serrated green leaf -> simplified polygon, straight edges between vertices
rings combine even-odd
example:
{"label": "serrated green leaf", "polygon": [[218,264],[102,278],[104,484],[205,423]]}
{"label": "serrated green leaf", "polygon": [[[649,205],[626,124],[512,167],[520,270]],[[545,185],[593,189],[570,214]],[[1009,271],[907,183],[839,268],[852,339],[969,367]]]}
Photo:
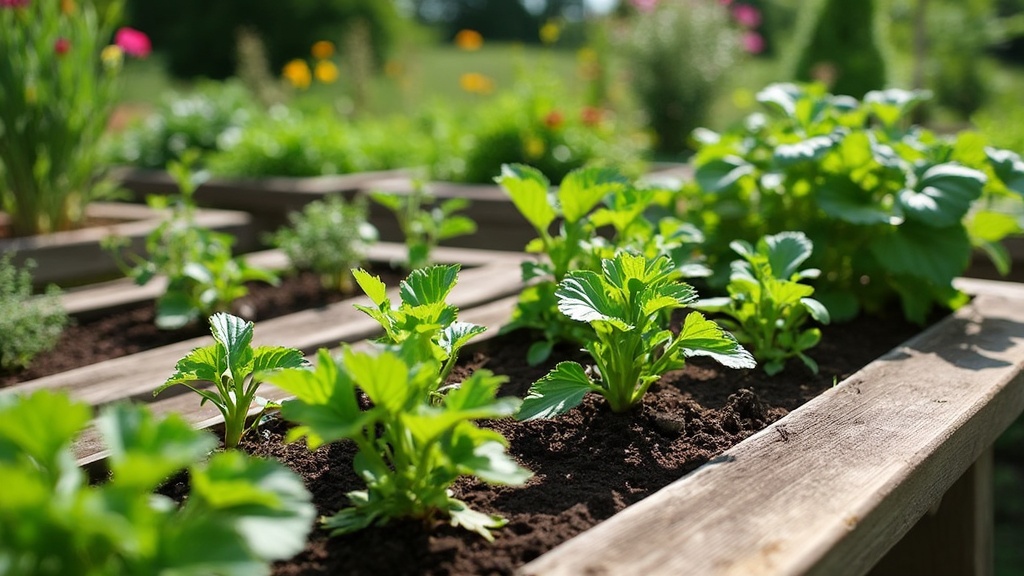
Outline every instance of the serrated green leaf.
{"label": "serrated green leaf", "polygon": [[516,485],[522,485],[532,476],[531,472],[520,466],[507,454],[505,447],[502,443],[494,441],[475,443],[469,457],[459,459],[456,464],[464,468],[475,476],[486,482],[493,484]]}
{"label": "serrated green leaf", "polygon": [[536,230],[545,232],[558,215],[548,198],[550,184],[546,177],[539,171],[531,167],[518,164],[504,164],[502,170],[501,175],[494,180],[508,193],[513,203],[519,211]]}
{"label": "serrated green leaf", "polygon": [[945,286],[965,270],[969,262],[971,250],[970,242],[963,227],[936,228],[912,222],[908,222],[895,229],[893,233],[878,237],[869,245],[870,252],[883,267],[889,272],[923,279],[935,286]]}
{"label": "serrated green leaf", "polygon": [[677,338],[686,356],[707,356],[730,368],[753,368],[757,365],[753,357],[738,343],[732,335],[726,332],[714,322],[707,319],[699,312],[691,312],[685,319]]}
{"label": "serrated green leaf", "polygon": [[773,160],[776,165],[784,169],[803,162],[818,161],[837,146],[837,141],[829,136],[816,136],[799,142],[788,144],[781,144],[775,147]]}
{"label": "serrated green leaf", "polygon": [[606,291],[602,278],[595,272],[584,270],[571,271],[560,283],[556,291],[559,311],[574,320],[588,323],[598,321],[607,322],[621,330],[628,330],[632,328],[625,318],[626,311],[619,302]]}
{"label": "serrated green leaf", "polygon": [[887,224],[898,224],[903,220],[890,209],[876,203],[867,192],[862,189],[847,177],[833,177],[825,180],[817,190],[817,197],[818,206],[829,216],[836,219],[858,225]]}
{"label": "serrated green leaf", "polygon": [[516,416],[517,419],[523,421],[554,417],[565,412],[578,405],[586,394],[592,391],[600,393],[602,389],[592,382],[580,365],[574,362],[560,362],[553,370],[532,385]]}
{"label": "serrated green leaf", "polygon": [[1019,194],[1024,195],[1024,161],[1018,153],[1009,150],[986,147],[985,152],[997,177],[1002,181],[1007,188]]}
{"label": "serrated green leaf", "polygon": [[587,215],[606,196],[617,193],[625,188],[628,182],[617,170],[605,167],[590,166],[573,170],[563,179],[558,189],[557,195],[565,220],[570,223],[578,221]]}
{"label": "serrated green leaf", "polygon": [[460,349],[474,337],[485,332],[487,327],[464,322],[455,322],[443,328],[439,340],[439,345],[450,355],[454,352]]}
{"label": "serrated green leaf", "polygon": [[362,290],[376,306],[385,306],[390,308],[390,302],[386,295],[386,286],[379,276],[374,276],[362,268],[352,270],[353,277]]}
{"label": "serrated green leaf", "polygon": [[16,395],[0,396],[0,461],[11,461],[16,453],[21,452],[47,465],[53,463],[60,452],[70,446],[71,442],[87,424],[92,415],[88,405],[71,399],[67,394],[40,390],[27,395]]}
{"label": "serrated green leaf", "polygon": [[402,411],[412,392],[410,388],[410,367],[401,359],[392,352],[383,352],[375,356],[346,349],[343,354],[342,365],[352,379],[367,395],[374,404],[389,412],[397,413]]}
{"label": "serrated green leaf", "polygon": [[800,266],[810,257],[813,251],[813,244],[802,231],[788,231],[764,237],[764,254],[775,277],[781,279],[790,279],[798,271]]}
{"label": "serrated green leaf", "polygon": [[457,263],[449,265],[435,265],[412,271],[405,280],[400,283],[400,293],[402,302],[410,306],[414,306],[443,303],[456,284],[460,267]]}
{"label": "serrated green leaf", "polygon": [[788,83],[774,83],[759,91],[756,95],[756,100],[767,107],[775,110],[787,117],[795,118],[796,110],[796,103],[805,96],[805,91],[796,84]]}
{"label": "serrated green leaf", "polygon": [[186,292],[169,290],[156,300],[155,324],[158,328],[170,330],[177,329],[185,326],[197,318],[199,313]]}
{"label": "serrated green leaf", "polygon": [[448,512],[450,516],[450,522],[453,527],[460,527],[478,534],[490,542],[495,539],[488,529],[500,528],[508,522],[499,516],[486,514],[471,510],[465,503],[450,497]]}
{"label": "serrated green leaf", "polygon": [[219,375],[217,381],[224,376],[233,381],[237,381],[249,375],[252,371],[253,353],[251,346],[254,328],[254,324],[236,316],[225,313],[215,313],[209,320],[212,336],[223,348],[219,351],[226,358],[227,368],[225,375]]}
{"label": "serrated green leaf", "polygon": [[258,346],[253,351],[253,360],[251,372],[256,375],[273,370],[289,368],[298,368],[303,366],[306,362],[303,353],[297,349],[278,346]]}
{"label": "serrated green leaf", "polygon": [[813,319],[823,324],[827,324],[830,323],[830,317],[828,309],[819,301],[811,298],[801,298],[800,301],[807,310]]}
{"label": "serrated green leaf", "polygon": [[953,164],[942,164],[931,167],[922,175],[915,190],[903,189],[898,196],[898,200],[907,218],[937,228],[949,227],[959,224],[969,209],[973,201],[980,197],[985,181],[984,174],[976,170]]}

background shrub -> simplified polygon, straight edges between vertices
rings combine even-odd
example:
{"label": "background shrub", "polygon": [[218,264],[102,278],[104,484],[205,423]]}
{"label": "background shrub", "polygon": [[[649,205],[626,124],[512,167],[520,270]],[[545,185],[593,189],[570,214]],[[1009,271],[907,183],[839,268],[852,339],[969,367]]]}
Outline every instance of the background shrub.
{"label": "background shrub", "polygon": [[813,6],[806,8],[797,30],[795,44],[795,62],[791,75],[795,79],[803,81],[819,80],[827,84],[832,93],[860,97],[870,90],[883,89],[886,85],[886,62],[877,40],[875,11],[877,0],[863,0],[852,2],[837,0],[818,0]]}
{"label": "background shrub", "polygon": [[11,262],[11,254],[5,254],[0,260],[0,335],[0,370],[8,371],[28,366],[33,358],[55,346],[69,320],[58,299],[59,289],[52,287],[42,296],[32,296],[32,276],[27,268],[18,269]]}

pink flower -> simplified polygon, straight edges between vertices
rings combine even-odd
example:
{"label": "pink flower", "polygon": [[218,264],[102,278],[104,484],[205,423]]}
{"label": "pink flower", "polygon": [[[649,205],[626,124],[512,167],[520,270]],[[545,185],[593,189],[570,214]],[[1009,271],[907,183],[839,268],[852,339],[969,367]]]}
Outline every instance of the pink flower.
{"label": "pink flower", "polygon": [[28,5],[30,0],[0,0],[0,8],[15,8],[24,7]]}
{"label": "pink flower", "polygon": [[751,54],[760,54],[765,48],[765,42],[762,36],[758,33],[754,31],[746,31],[743,35],[741,40],[743,48],[745,51]]}
{"label": "pink flower", "polygon": [[115,44],[121,48],[126,53],[132,56],[143,58],[149,55],[152,49],[150,40],[146,34],[140,31],[127,27],[122,27],[115,33]]}
{"label": "pink flower", "polygon": [[634,8],[641,12],[647,13],[652,11],[657,7],[658,0],[630,0],[630,1]]}
{"label": "pink flower", "polygon": [[733,17],[739,25],[745,28],[752,29],[758,27],[761,22],[761,13],[756,7],[746,4],[736,4],[732,9],[732,13]]}
{"label": "pink flower", "polygon": [[56,54],[61,56],[67,53],[71,47],[70,42],[67,38],[60,37],[56,41],[54,47]]}

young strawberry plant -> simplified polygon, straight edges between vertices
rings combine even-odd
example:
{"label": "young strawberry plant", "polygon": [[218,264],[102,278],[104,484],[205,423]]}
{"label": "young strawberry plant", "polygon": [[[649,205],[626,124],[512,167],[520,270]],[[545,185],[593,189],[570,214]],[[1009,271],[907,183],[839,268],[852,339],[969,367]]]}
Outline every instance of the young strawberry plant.
{"label": "young strawberry plant", "polygon": [[[538,330],[543,336],[528,351],[528,361],[534,365],[548,357],[555,343],[565,341],[583,344],[592,335],[589,327],[569,320],[559,312],[555,292],[557,285],[570,270],[600,270],[602,260],[626,249],[653,257],[659,255],[670,255],[681,273],[690,277],[709,274],[694,252],[703,238],[696,228],[671,217],[660,218],[656,226],[646,217],[648,211],[660,208],[667,201],[665,191],[635,185],[612,168],[588,167],[574,170],[565,176],[557,190],[550,190],[550,182],[540,171],[525,165],[504,165],[500,176],[496,180],[508,194],[519,211],[539,235],[527,245],[526,252],[544,255],[540,260],[523,262],[523,279],[532,283],[522,291],[511,322],[502,328],[503,332],[524,328]],[[600,228],[611,228],[610,238],[599,234]]]}
{"label": "young strawberry plant", "polygon": [[339,196],[330,196],[324,200],[311,202],[304,207],[301,213],[289,213],[290,226],[283,227],[270,237],[270,243],[283,251],[293,266],[299,269],[310,269],[320,275],[322,286],[349,294],[354,288],[351,270],[365,263],[369,246],[375,243],[379,236],[376,228],[367,221],[368,208],[365,199],[361,198],[348,203]]}
{"label": "young strawberry plant", "polygon": [[[966,300],[952,285],[952,279],[967,268],[973,247],[983,248],[1006,265],[1005,252],[998,247],[999,239],[1021,230],[1013,212],[1024,213],[1024,163],[1004,151],[987,148],[979,135],[964,131],[954,139],[940,137],[909,122],[908,112],[928,94],[896,90],[869,92],[862,101],[846,96],[833,96],[817,85],[774,84],[759,92],[758,99],[768,111],[749,116],[739,128],[720,134],[702,129],[695,134],[701,146],[694,159],[696,182],[682,190],[683,219],[697,224],[707,235],[706,249],[722,286],[728,277],[729,243],[736,239],[749,241],[786,230],[803,230],[818,248],[809,263],[823,271],[818,283],[818,296],[836,319],[848,319],[862,309],[872,313],[898,297],[907,318],[922,323],[934,304],[954,308]],[[1010,208],[1011,214],[996,209],[997,204]]]}
{"label": "young strawberry plant", "polygon": [[733,261],[727,297],[702,299],[690,304],[693,309],[723,314],[729,317],[717,321],[725,328],[731,331],[740,343],[749,347],[756,360],[761,363],[767,374],[773,375],[783,370],[787,358],[797,357],[816,374],[818,370],[817,363],[804,352],[817,345],[822,337],[818,327],[802,328],[809,318],[826,325],[830,319],[827,309],[812,297],[814,288],[799,281],[817,278],[820,274],[819,269],[798,269],[813,253],[813,245],[803,232],[784,232],[759,239],[755,247],[744,241],[733,241],[732,248],[744,259]]}
{"label": "young strawberry plant", "polygon": [[[176,179],[181,193],[173,202],[168,218],[148,235],[145,242],[146,257],[133,255],[134,265],[121,264],[127,275],[143,286],[159,274],[168,277],[167,290],[156,300],[156,325],[165,329],[177,329],[217,312],[229,311],[233,302],[247,294],[246,281],[260,281],[275,284],[279,281],[273,272],[248,265],[244,259],[232,257],[233,237],[197,226],[194,215],[196,207],[193,196],[198,183],[188,167],[193,159],[187,158],[182,162],[172,162],[167,169]],[[152,196],[147,200],[152,207],[160,209],[167,208],[169,200],[162,196]],[[125,241],[114,238],[107,240],[107,247],[117,253]]]}
{"label": "young strawberry plant", "polygon": [[356,281],[373,303],[373,306],[355,305],[356,309],[360,310],[381,324],[386,333],[377,341],[388,344],[406,344],[419,348],[425,357],[431,357],[439,363],[439,371],[434,385],[430,390],[431,396],[438,393],[456,363],[459,351],[471,338],[485,331],[486,327],[457,321],[457,308],[445,302],[457,281],[459,265],[435,265],[414,270],[401,282],[399,291],[401,302],[397,308],[393,308],[385,286],[378,276],[372,276],[363,269],[353,270]]}
{"label": "young strawberry plant", "polygon": [[[366,483],[368,489],[347,494],[352,506],[324,519],[323,524],[333,535],[348,533],[399,518],[416,518],[428,523],[447,516],[453,526],[461,526],[491,540],[490,530],[504,525],[504,519],[475,511],[451,495],[450,486],[461,475],[471,475],[493,484],[522,484],[531,476],[505,453],[506,441],[498,432],[478,427],[474,420],[506,417],[514,414],[521,400],[511,397],[496,398],[497,388],[505,379],[480,369],[436,401],[431,398],[441,364],[433,357],[423,354],[423,349],[407,339],[402,345],[389,345],[379,353],[356,352],[346,347],[338,361],[321,349],[314,370],[288,369],[271,375],[269,381],[296,397],[283,403],[282,416],[298,424],[288,435],[289,442],[305,436],[309,449],[341,439],[351,439],[359,449],[353,463],[357,473]],[[370,400],[370,407],[362,410],[359,403],[360,391]]]}
{"label": "young strawberry plant", "polygon": [[[105,408],[96,423],[109,449],[110,480],[92,485],[77,465],[70,445],[92,416],[89,406],[48,390],[25,395],[0,395],[0,476],[5,480],[0,495],[0,573],[28,575],[270,574],[269,562],[290,558],[303,548],[316,511],[300,477],[276,462],[252,458],[231,450],[207,458],[216,443],[214,436],[195,430],[178,415],[158,419],[142,406],[116,405]],[[152,492],[172,475],[187,469],[192,488],[182,504]]]}
{"label": "young strawberry plant", "polygon": [[587,370],[577,362],[561,362],[548,374],[532,386],[517,415],[518,419],[527,420],[556,416],[578,405],[587,393],[594,392],[604,396],[613,411],[624,412],[640,402],[649,387],[668,371],[681,369],[689,356],[708,356],[730,368],[753,368],[755,360],[730,334],[698,312],[692,312],[685,317],[678,334],[672,332],[664,321],[668,312],[685,307],[697,299],[693,287],[677,280],[678,274],[669,258],[662,256],[653,259],[621,252],[615,258],[603,260],[601,274],[588,270],[571,271],[559,284],[556,293],[559,310],[574,321],[587,323],[594,329],[594,337],[584,345],[595,363],[595,370]]}
{"label": "young strawberry plant", "polygon": [[476,223],[468,217],[456,213],[468,207],[469,201],[464,198],[451,198],[433,206],[434,198],[425,190],[422,182],[416,181],[410,194],[394,194],[375,192],[370,195],[372,199],[395,214],[404,237],[408,251],[407,260],[404,264],[407,270],[414,270],[430,265],[432,251],[441,241],[475,233],[477,229]]}
{"label": "young strawberry plant", "polygon": [[[209,319],[212,335],[215,341],[213,345],[193,349],[189,354],[177,362],[174,374],[154,392],[154,396],[173,385],[184,385],[202,397],[201,405],[209,401],[221,412],[225,421],[225,433],[224,444],[226,448],[235,448],[246,431],[245,422],[260,385],[270,372],[285,368],[294,368],[306,364],[303,355],[299,350],[277,346],[251,346],[254,329],[253,323],[225,313],[217,313]],[[214,383],[214,388],[208,389],[196,387],[203,382]]]}

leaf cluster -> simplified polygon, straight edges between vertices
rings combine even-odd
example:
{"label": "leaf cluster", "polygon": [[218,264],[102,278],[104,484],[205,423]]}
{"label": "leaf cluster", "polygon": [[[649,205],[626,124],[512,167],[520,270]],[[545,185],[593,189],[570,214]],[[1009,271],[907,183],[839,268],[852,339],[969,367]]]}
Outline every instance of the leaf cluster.
{"label": "leaf cluster", "polygon": [[[442,397],[439,402],[430,399],[439,369],[438,361],[423,356],[415,346],[389,346],[378,353],[358,352],[346,347],[340,359],[334,360],[326,350],[320,350],[314,370],[286,370],[272,375],[268,381],[296,396],[282,405],[282,416],[298,424],[288,435],[290,442],[304,436],[311,450],[325,443],[350,438],[358,448],[353,467],[368,488],[347,494],[352,505],[325,519],[323,524],[334,534],[350,533],[372,525],[383,525],[396,518],[414,518],[429,522],[446,516],[454,526],[461,526],[491,540],[490,529],[505,525],[503,518],[474,511],[450,494],[450,487],[459,476],[470,475],[493,484],[521,484],[531,475],[505,454],[506,440],[497,432],[477,426],[474,420],[512,416],[520,404],[516,397],[495,398],[498,387],[505,379],[480,369]],[[365,394],[372,406],[360,409],[359,394]]]}
{"label": "leaf cluster", "polygon": [[935,304],[953,308],[966,300],[952,285],[952,279],[967,267],[973,247],[985,249],[1004,270],[1009,261],[998,240],[1021,229],[1012,212],[1021,213],[1024,202],[1024,164],[1015,153],[986,147],[982,137],[967,131],[950,140],[909,123],[909,112],[929,94],[895,89],[869,92],[862,100],[829,94],[817,85],[772,84],[756,95],[768,112],[751,114],[739,127],[721,134],[701,129],[694,134],[701,146],[694,160],[696,182],[683,188],[680,202],[685,219],[698,224],[707,236],[707,252],[721,285],[728,278],[729,243],[737,239],[753,242],[762,236],[788,230],[803,230],[818,248],[810,263],[823,271],[817,293],[836,319],[848,319],[862,309],[875,312],[897,296],[907,318],[921,323]]}
{"label": "leaf cluster", "polygon": [[[225,420],[225,448],[235,448],[246,431],[245,424],[260,385],[269,373],[275,370],[304,366],[305,362],[302,352],[296,349],[278,346],[252,346],[254,324],[226,313],[219,313],[210,317],[209,321],[215,344],[207,346],[195,348],[176,363],[175,373],[154,391],[154,396],[174,385],[182,385],[202,396],[201,405],[209,401],[220,411]],[[202,383],[213,383],[213,389],[204,388]]]}
{"label": "leaf cluster", "polygon": [[320,275],[324,287],[347,293],[351,292],[354,287],[351,270],[365,263],[369,246],[376,242],[379,236],[377,229],[367,221],[368,209],[365,199],[358,199],[348,203],[341,196],[330,196],[322,200],[317,200],[306,205],[301,212],[289,213],[289,226],[281,228],[271,236],[270,243],[285,253],[294,267],[301,269],[310,269]]}
{"label": "leaf cluster", "polygon": [[412,271],[399,285],[400,304],[394,309],[385,285],[378,276],[373,276],[361,269],[353,271],[357,282],[374,306],[356,304],[355,308],[365,313],[379,323],[386,333],[377,341],[383,344],[403,345],[416,348],[423,357],[438,361],[439,370],[435,383],[430,390],[431,396],[437,395],[457,361],[459,351],[473,337],[484,332],[486,327],[457,320],[458,309],[445,301],[456,284],[460,265],[436,265]]}
{"label": "leaf cluster", "polygon": [[42,295],[34,296],[32,287],[31,262],[19,269],[11,261],[13,256],[8,253],[0,257],[0,335],[0,369],[7,371],[27,367],[38,354],[53,349],[70,319],[59,301],[59,290],[52,286]]}
{"label": "leaf cluster", "polygon": [[589,371],[576,362],[561,362],[546,376],[534,383],[523,403],[517,417],[524,420],[552,417],[577,406],[588,392],[603,395],[613,412],[624,412],[639,403],[650,386],[666,373],[683,367],[688,356],[708,356],[730,368],[751,368],[755,366],[754,358],[730,334],[698,312],[691,312],[686,316],[677,334],[672,331],[665,320],[667,312],[685,307],[697,299],[692,287],[680,281],[671,261],[665,255],[654,258],[620,252],[615,258],[603,260],[601,273],[585,270],[571,271],[559,284],[556,293],[559,310],[573,321],[588,323],[594,330],[594,337],[585,344],[597,368]]}
{"label": "leaf cluster", "polygon": [[403,265],[408,270],[414,270],[430,265],[432,252],[442,241],[461,236],[474,234],[477,230],[477,225],[470,217],[456,213],[466,209],[470,203],[467,198],[453,198],[437,203],[421,181],[414,181],[412,190],[407,194],[372,192],[370,196],[372,200],[391,211],[395,215],[407,247],[407,258]]}
{"label": "leaf cluster", "polygon": [[690,305],[695,309],[729,316],[717,321],[725,328],[731,331],[740,343],[747,346],[768,375],[773,375],[783,370],[787,358],[798,357],[815,374],[818,370],[817,363],[804,352],[820,343],[821,331],[816,327],[803,328],[810,318],[822,324],[829,324],[830,318],[827,309],[813,297],[814,287],[799,282],[806,279],[819,278],[820,270],[799,268],[813,253],[813,245],[803,232],[783,232],[760,239],[754,247],[742,240],[733,241],[732,247],[743,259],[733,261],[727,297],[701,299]]}
{"label": "leaf cluster", "polygon": [[[91,485],[74,459],[70,444],[91,419],[90,407],[58,393],[39,391],[26,396],[0,395],[0,476],[5,480],[0,496],[0,573],[33,576],[172,574],[198,576],[212,574],[238,575],[269,574],[269,563],[292,556],[303,548],[316,511],[300,477],[276,462],[251,458],[237,452],[223,452],[206,459],[216,440],[209,434],[195,430],[176,414],[159,420],[142,406],[116,405],[105,408],[97,423],[109,449],[110,481]],[[153,491],[168,477],[187,469],[192,489],[182,505]]]}
{"label": "leaf cluster", "polygon": [[555,290],[570,270],[600,271],[602,260],[626,250],[652,257],[663,255],[670,257],[678,271],[688,277],[698,277],[709,273],[695,253],[703,237],[699,230],[683,221],[664,214],[670,195],[666,190],[633,182],[614,169],[592,166],[570,171],[554,191],[545,175],[534,168],[522,165],[504,165],[501,176],[495,179],[507,193],[518,210],[539,235],[527,245],[526,252],[542,255],[539,260],[523,262],[523,279],[532,283],[522,291],[511,322],[501,329],[505,332],[521,328],[537,330],[543,335],[528,351],[528,360],[532,365],[541,362],[548,357],[555,343],[568,341],[583,345],[590,337],[592,330],[559,314]]}
{"label": "leaf cluster", "polygon": [[165,292],[156,300],[156,326],[165,329],[177,329],[217,312],[230,310],[232,303],[248,294],[246,282],[261,281],[276,285],[279,279],[272,271],[248,265],[243,258],[232,256],[233,237],[229,234],[216,232],[197,225],[195,221],[195,204],[193,197],[197,182],[187,165],[195,159],[192,155],[184,163],[173,162],[168,169],[178,182],[181,194],[174,199],[158,196],[149,197],[149,204],[155,208],[164,209],[170,207],[167,217],[145,239],[145,257],[135,254],[128,255],[134,262],[128,265],[119,254],[124,245],[123,239],[109,238],[104,245],[122,259],[121,265],[127,275],[140,285],[144,285],[158,275],[166,276],[168,283]]}

